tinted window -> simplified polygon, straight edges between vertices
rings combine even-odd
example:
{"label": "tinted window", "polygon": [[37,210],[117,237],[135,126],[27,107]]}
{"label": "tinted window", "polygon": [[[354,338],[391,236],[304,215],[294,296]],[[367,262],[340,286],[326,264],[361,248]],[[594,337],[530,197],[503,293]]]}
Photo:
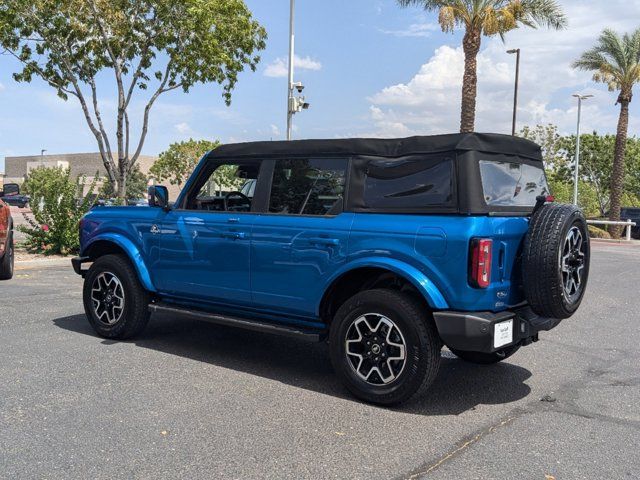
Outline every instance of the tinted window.
{"label": "tinted window", "polygon": [[367,208],[382,209],[414,209],[437,206],[447,206],[452,204],[453,183],[453,164],[451,159],[440,157],[436,158],[412,157],[405,159],[383,159],[370,161],[366,166],[364,184],[364,203]]}
{"label": "tinted window", "polygon": [[294,159],[290,160],[277,160],[275,165],[270,198],[269,211],[273,213],[315,215],[325,215],[338,214],[342,210],[345,182],[347,159]]}
{"label": "tinted window", "polygon": [[537,196],[550,194],[543,168],[521,163],[480,160],[480,169],[485,202],[491,206],[535,206]]}

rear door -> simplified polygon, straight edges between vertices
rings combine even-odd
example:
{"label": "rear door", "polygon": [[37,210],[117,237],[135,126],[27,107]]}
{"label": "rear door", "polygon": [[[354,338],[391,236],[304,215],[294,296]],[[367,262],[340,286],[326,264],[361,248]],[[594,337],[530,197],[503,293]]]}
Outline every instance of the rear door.
{"label": "rear door", "polygon": [[297,159],[280,159],[269,162],[271,181],[268,212],[257,217],[253,225],[251,253],[252,263],[252,284],[253,300],[256,305],[267,310],[286,310],[294,315],[313,316],[318,302],[330,277],[345,263],[347,254],[349,235],[354,215],[343,211],[348,162],[347,158]]}

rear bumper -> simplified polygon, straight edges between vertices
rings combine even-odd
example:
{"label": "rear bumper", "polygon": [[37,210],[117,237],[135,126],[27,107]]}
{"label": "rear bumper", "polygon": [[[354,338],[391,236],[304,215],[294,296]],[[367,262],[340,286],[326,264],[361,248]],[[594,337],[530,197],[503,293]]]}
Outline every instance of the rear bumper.
{"label": "rear bumper", "polygon": [[82,270],[82,266],[85,262],[86,263],[93,261],[88,257],[75,257],[71,259],[71,262],[74,270],[76,274],[81,275],[83,279],[84,278],[86,274],[87,270]]}
{"label": "rear bumper", "polygon": [[[538,332],[551,330],[559,324],[561,319],[541,317],[534,313],[529,306],[525,306],[511,310],[497,313],[489,312],[464,312],[448,311],[434,312],[434,318],[439,333],[445,345],[456,350],[491,353],[516,344],[527,345],[538,340]],[[496,325],[501,324],[502,327],[508,328],[511,320],[511,341],[504,343],[507,339],[504,335],[499,338],[496,337]]]}

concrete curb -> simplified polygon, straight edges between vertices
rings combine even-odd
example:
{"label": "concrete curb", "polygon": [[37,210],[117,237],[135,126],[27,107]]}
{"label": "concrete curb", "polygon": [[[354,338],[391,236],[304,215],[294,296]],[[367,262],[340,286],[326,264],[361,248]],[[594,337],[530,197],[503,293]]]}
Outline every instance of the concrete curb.
{"label": "concrete curb", "polygon": [[37,268],[42,268],[64,266],[68,266],[71,271],[71,257],[59,257],[55,258],[44,258],[29,260],[15,260],[15,271]]}

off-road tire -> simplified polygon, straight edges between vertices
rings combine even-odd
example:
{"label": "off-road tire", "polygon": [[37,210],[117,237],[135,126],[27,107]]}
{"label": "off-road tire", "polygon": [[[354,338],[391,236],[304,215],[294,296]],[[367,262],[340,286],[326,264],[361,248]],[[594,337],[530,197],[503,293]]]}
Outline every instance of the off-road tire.
{"label": "off-road tire", "polygon": [[[440,365],[442,344],[433,321],[422,304],[408,294],[386,289],[375,289],[361,292],[348,299],[338,310],[331,324],[329,341],[331,362],[338,376],[353,395],[367,402],[388,406],[404,402],[412,397],[421,395],[434,381]],[[393,381],[385,385],[373,385],[359,377],[348,360],[346,343],[349,330],[365,313],[383,316],[391,320],[401,332],[406,348],[406,361],[402,370]]]}
{"label": "off-road tire", "polygon": [[[106,338],[123,340],[135,337],[144,329],[148,322],[150,315],[148,308],[150,297],[149,293],[144,289],[139,280],[136,272],[129,259],[123,255],[105,255],[97,259],[91,266],[85,278],[83,292],[83,300],[85,312],[89,322],[97,334]],[[94,307],[91,295],[96,278],[103,273],[113,274],[121,283],[124,294],[124,308],[118,321],[110,325],[99,319]]]}
{"label": "off-road tire", "polygon": [[5,247],[5,251],[1,260],[0,261],[0,280],[8,280],[12,278],[14,273],[15,252],[14,250],[13,233],[10,231],[8,234],[7,242]]}
{"label": "off-road tire", "polygon": [[450,348],[451,352],[464,361],[471,363],[485,365],[490,365],[498,363],[512,356],[520,349],[520,345],[514,345],[505,348],[497,352],[490,353],[462,351]]}
{"label": "off-road tire", "polygon": [[[525,240],[522,259],[523,279],[525,297],[534,312],[541,316],[562,319],[569,318],[579,307],[585,292],[588,280],[590,260],[590,245],[587,225],[582,211],[574,205],[549,203],[543,206],[532,215],[529,228]],[[563,249],[569,233],[574,227],[581,233],[584,244],[584,267],[582,271],[580,288],[574,296],[568,296],[565,291],[563,276]]]}

